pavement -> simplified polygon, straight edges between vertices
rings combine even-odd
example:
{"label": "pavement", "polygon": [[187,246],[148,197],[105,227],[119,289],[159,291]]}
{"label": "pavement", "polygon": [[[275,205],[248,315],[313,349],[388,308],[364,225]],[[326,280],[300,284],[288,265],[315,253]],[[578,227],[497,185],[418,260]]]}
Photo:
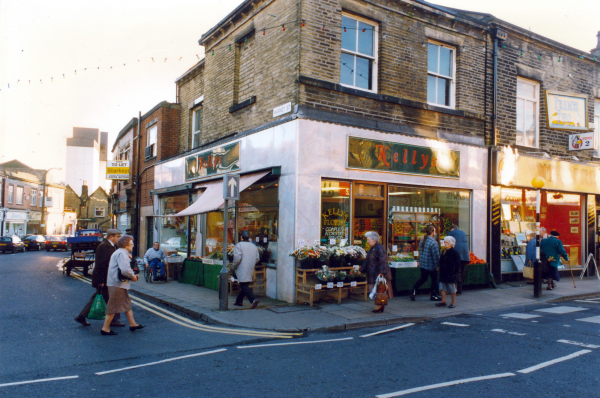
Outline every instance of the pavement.
{"label": "pavement", "polygon": [[312,307],[306,304],[292,304],[265,297],[259,297],[260,303],[255,311],[250,309],[250,304],[245,300],[244,307],[233,307],[234,297],[229,295],[229,311],[219,311],[219,292],[202,287],[180,283],[176,281],[147,283],[142,278],[136,283],[131,283],[131,291],[139,297],[157,302],[185,313],[192,317],[214,324],[253,329],[291,332],[296,331],[337,331],[418,321],[467,313],[471,314],[485,311],[550,302],[596,297],[600,297],[600,280],[595,277],[575,278],[575,289],[571,279],[563,278],[551,292],[544,288],[541,298],[533,298],[533,285],[527,285],[525,281],[498,284],[496,289],[489,288],[463,291],[462,295],[457,296],[457,305],[454,309],[436,307],[427,294],[418,295],[415,302],[411,301],[408,296],[401,296],[390,299],[384,313],[371,313],[375,307],[372,300],[364,301],[357,299],[343,299],[341,305],[334,301],[319,301]]}

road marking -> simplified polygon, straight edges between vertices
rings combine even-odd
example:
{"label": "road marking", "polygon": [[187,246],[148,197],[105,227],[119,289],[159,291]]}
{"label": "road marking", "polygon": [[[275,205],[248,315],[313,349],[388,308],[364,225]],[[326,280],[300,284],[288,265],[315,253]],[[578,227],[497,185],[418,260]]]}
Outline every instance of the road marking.
{"label": "road marking", "polygon": [[97,375],[103,375],[122,371],[134,369],[164,363],[184,359],[217,353],[220,352],[226,351],[226,349],[220,349],[201,353],[187,355],[168,359],[149,363],[133,366],[117,369],[94,373]]}
{"label": "road marking", "polygon": [[598,299],[589,299],[587,300],[575,300],[575,302],[581,302],[589,304],[590,303],[596,304],[600,304],[600,300],[599,302]]}
{"label": "road marking", "polygon": [[563,306],[558,306],[556,307],[541,309],[536,310],[534,311],[540,312],[556,314],[564,314],[588,310],[588,308],[577,307]]}
{"label": "road marking", "polygon": [[460,327],[467,327],[470,325],[456,323],[446,322],[442,322],[443,325],[446,325]]}
{"label": "road marking", "polygon": [[518,336],[523,336],[528,335],[525,333],[511,332],[501,329],[492,329],[491,332],[505,333]]}
{"label": "road marking", "polygon": [[599,345],[586,344],[582,343],[568,340],[560,339],[562,340],[557,340],[557,342],[567,344],[578,346],[586,348],[597,349],[595,348],[600,348],[600,345]]}
{"label": "road marking", "polygon": [[264,344],[245,346],[237,346],[238,349],[243,349],[263,347],[280,346],[292,345],[307,344],[312,344],[332,342],[342,341],[353,340],[352,336],[347,338],[335,339],[326,340],[310,341],[283,343]]}
{"label": "road marking", "polygon": [[390,332],[396,330],[402,329],[407,327],[415,325],[414,323],[408,323],[394,328],[380,331],[364,335],[363,335],[359,337],[365,338],[363,337],[368,337],[384,333]]}
{"label": "road marking", "polygon": [[54,378],[42,379],[28,381],[16,382],[10,383],[0,384],[0,387],[4,387],[11,386],[27,384],[45,382],[62,380],[73,379],[80,377],[78,376],[67,376],[65,377],[58,377]]}
{"label": "road marking", "polygon": [[588,353],[593,352],[590,350],[582,350],[572,354],[539,364],[525,369],[520,370],[517,372],[527,374],[545,367],[564,361],[569,360]]}
{"label": "road marking", "polygon": [[498,374],[478,377],[463,379],[450,382],[441,383],[420,387],[404,390],[386,394],[378,395],[375,397],[380,398],[390,398],[409,394],[417,392],[425,391],[439,388],[462,384],[479,381],[495,379],[509,377],[516,375],[513,373],[501,373],[503,374]]}
{"label": "road marking", "polygon": [[523,313],[511,313],[507,314],[499,315],[502,317],[512,318],[523,319],[529,319],[533,318],[540,317],[540,315],[527,314]]}
{"label": "road marking", "polygon": [[600,324],[600,316],[595,316],[593,317],[578,319],[575,321],[579,321],[593,323]]}

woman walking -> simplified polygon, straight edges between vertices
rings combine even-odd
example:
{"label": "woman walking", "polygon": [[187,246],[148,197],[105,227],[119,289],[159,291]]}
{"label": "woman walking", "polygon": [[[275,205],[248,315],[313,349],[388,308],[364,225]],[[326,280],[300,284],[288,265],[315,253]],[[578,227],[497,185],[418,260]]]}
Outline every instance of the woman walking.
{"label": "woman walking", "polygon": [[441,302],[434,304],[440,307],[444,307],[447,305],[446,300],[446,295],[451,294],[451,303],[449,308],[455,308],[456,304],[457,282],[457,277],[460,270],[461,264],[460,254],[454,248],[456,241],[454,237],[446,236],[444,239],[444,244],[446,251],[441,255],[439,264],[440,268],[440,278],[439,289],[441,292]]}
{"label": "woman walking", "polygon": [[[107,280],[109,299],[106,310],[106,315],[101,333],[103,335],[117,335],[117,332],[110,330],[110,324],[115,314],[125,312],[128,319],[131,331],[144,328],[146,326],[135,323],[131,306],[131,301],[128,292],[130,285],[129,280],[136,282],[138,278],[130,267],[131,256],[131,252],[134,246],[133,237],[126,235],[120,237],[117,243],[118,248],[112,255],[110,259]],[[119,269],[123,277],[125,281],[119,280]]]}
{"label": "woman walking", "polygon": [[[364,235],[367,240],[367,242],[371,247],[367,253],[367,256],[362,265],[360,271],[367,274],[368,292],[372,291],[375,285],[375,281],[379,275],[385,277],[387,284],[387,292],[389,297],[393,297],[393,294],[390,288],[391,286],[391,275],[387,260],[387,256],[385,248],[378,242],[380,238],[378,233],[373,231],[367,231]],[[384,311],[384,305],[381,305],[371,312],[380,313]]]}

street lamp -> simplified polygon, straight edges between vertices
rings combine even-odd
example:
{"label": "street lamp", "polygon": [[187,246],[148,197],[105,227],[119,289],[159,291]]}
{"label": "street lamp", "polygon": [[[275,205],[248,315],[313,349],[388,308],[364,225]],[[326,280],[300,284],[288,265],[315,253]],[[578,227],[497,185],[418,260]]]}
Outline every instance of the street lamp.
{"label": "street lamp", "polygon": [[542,280],[540,258],[540,217],[541,195],[540,190],[545,185],[545,181],[541,176],[537,176],[532,179],[532,185],[536,190],[536,260],[534,264],[534,297],[539,298],[542,294]]}
{"label": "street lamp", "polygon": [[43,192],[42,190],[43,200],[41,219],[41,222],[43,227],[42,232],[43,230],[43,235],[47,235],[47,228],[46,224],[44,220],[46,207],[46,181],[48,172],[54,169],[55,170],[62,170],[62,168],[51,168],[47,170],[46,170],[44,175]]}

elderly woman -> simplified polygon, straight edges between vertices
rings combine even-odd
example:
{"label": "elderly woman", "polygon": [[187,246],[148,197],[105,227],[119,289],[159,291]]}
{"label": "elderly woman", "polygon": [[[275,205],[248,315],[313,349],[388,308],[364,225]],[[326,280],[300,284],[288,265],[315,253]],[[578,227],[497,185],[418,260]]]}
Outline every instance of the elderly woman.
{"label": "elderly woman", "polygon": [[446,251],[440,256],[440,278],[439,289],[441,292],[441,302],[434,304],[437,306],[442,307],[446,306],[446,295],[450,293],[452,302],[448,308],[455,308],[456,304],[457,280],[457,275],[460,269],[461,261],[459,253],[454,248],[456,241],[452,236],[446,236],[443,241]]}
{"label": "elderly woman", "polygon": [[[117,335],[117,332],[110,330],[110,324],[115,314],[125,312],[128,319],[131,332],[146,327],[136,323],[134,319],[131,306],[131,301],[128,292],[130,285],[129,280],[136,282],[138,278],[130,267],[131,256],[130,254],[134,246],[133,237],[124,234],[117,242],[118,249],[113,253],[110,259],[107,280],[109,299],[106,310],[106,315],[101,333],[103,335]],[[122,277],[127,279],[123,281],[119,279],[119,270],[121,271]]]}
{"label": "elderly woman", "polygon": [[[387,290],[388,296],[393,297],[393,294],[390,288],[391,273],[388,264],[386,250],[379,242],[380,237],[378,233],[373,231],[367,231],[364,235],[370,248],[360,270],[362,273],[366,273],[369,293],[373,289],[378,275],[381,275],[385,277],[387,282]],[[381,305],[371,312],[378,313],[383,312],[385,307]]]}

